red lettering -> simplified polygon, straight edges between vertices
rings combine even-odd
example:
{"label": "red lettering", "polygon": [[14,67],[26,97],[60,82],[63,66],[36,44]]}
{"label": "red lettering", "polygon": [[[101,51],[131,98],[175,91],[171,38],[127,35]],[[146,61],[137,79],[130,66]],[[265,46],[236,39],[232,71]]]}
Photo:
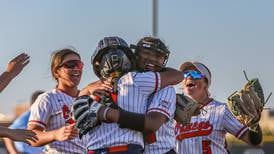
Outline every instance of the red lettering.
{"label": "red lettering", "polygon": [[75,122],[72,118],[72,114],[67,105],[63,105],[62,109],[63,115],[64,120],[65,118],[65,123],[72,124]]}
{"label": "red lettering", "polygon": [[199,122],[191,123],[185,126],[179,125],[177,125],[176,135],[177,134],[178,134],[176,138],[179,140],[186,139],[184,138],[189,138],[199,136],[206,136],[210,134],[211,134],[213,127],[210,123],[208,120],[207,122],[203,122],[197,123]]}

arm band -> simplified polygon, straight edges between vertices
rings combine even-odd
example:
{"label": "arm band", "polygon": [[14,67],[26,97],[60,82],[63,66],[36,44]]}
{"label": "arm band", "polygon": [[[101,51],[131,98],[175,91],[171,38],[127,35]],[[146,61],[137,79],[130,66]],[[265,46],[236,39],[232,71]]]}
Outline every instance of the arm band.
{"label": "arm band", "polygon": [[126,128],[142,132],[144,131],[145,115],[141,114],[134,113],[130,112],[120,109],[119,112],[120,113],[119,118],[117,123],[118,123],[120,128]]}
{"label": "arm band", "polygon": [[250,142],[254,145],[257,145],[261,143],[262,141],[262,132],[260,126],[258,126],[256,130],[258,131],[251,131],[250,129],[248,133]]}

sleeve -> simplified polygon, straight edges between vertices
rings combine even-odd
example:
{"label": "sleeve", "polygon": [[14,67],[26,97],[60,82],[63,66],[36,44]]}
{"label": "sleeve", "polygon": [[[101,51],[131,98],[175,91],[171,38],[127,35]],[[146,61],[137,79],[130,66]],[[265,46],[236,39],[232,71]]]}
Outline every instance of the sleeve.
{"label": "sleeve", "polygon": [[52,114],[52,107],[50,103],[50,101],[48,95],[43,94],[39,96],[38,97],[35,102],[31,107],[30,112],[29,123],[27,124],[35,124],[40,126],[46,129],[47,125],[47,122],[49,118],[50,114],[51,112]]}
{"label": "sleeve", "polygon": [[223,119],[223,123],[225,131],[229,132],[230,133],[236,137],[239,138],[248,130],[248,128],[237,120],[235,116],[233,116],[233,115],[228,108],[226,104],[225,106],[225,110]]}
{"label": "sleeve", "polygon": [[139,88],[142,92],[150,94],[159,90],[160,88],[161,83],[160,74],[157,72],[144,72],[140,73],[136,73],[135,77],[134,78],[134,84],[139,87]]}
{"label": "sleeve", "polygon": [[167,117],[169,119],[173,119],[176,106],[176,93],[174,88],[172,87],[167,87],[163,89],[162,89],[154,94],[152,100],[149,105],[147,113],[152,112],[157,112],[161,113]]}

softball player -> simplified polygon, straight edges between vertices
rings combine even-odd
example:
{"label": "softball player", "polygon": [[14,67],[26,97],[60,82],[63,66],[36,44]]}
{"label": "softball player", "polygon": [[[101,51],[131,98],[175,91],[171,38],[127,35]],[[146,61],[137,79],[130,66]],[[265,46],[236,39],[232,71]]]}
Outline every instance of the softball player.
{"label": "softball player", "polygon": [[52,90],[40,95],[32,106],[28,125],[28,129],[30,129],[36,132],[38,136],[38,142],[32,143],[32,146],[37,146],[46,145],[45,149],[45,153],[77,153],[82,154],[85,150],[86,144],[86,140],[81,140],[78,138],[74,138],[78,135],[78,131],[74,127],[74,122],[71,118],[71,114],[70,109],[73,102],[79,91],[77,87],[80,81],[82,73],[83,63],[81,62],[80,55],[74,51],[70,49],[63,49],[54,53],[52,58],[51,67],[52,75],[57,82],[56,88],[52,89]]}
{"label": "softball player", "polygon": [[176,124],[176,137],[178,145],[178,152],[188,154],[200,154],[223,153],[228,153],[225,145],[225,136],[227,132],[234,135],[236,137],[251,145],[256,145],[260,143],[262,139],[262,134],[261,130],[258,130],[258,133],[252,132],[235,118],[229,110],[226,104],[218,102],[210,97],[208,89],[211,83],[211,74],[208,68],[203,64],[199,62],[187,62],[181,65],[180,69],[183,73],[185,78],[182,83],[183,91],[184,93],[203,105],[203,111],[198,115],[192,117],[190,124],[184,125]]}
{"label": "softball player", "polygon": [[[100,153],[116,151],[117,152],[138,153],[142,153],[144,145],[143,140],[143,136],[141,132],[133,130],[120,128],[128,128],[128,120],[135,121],[134,128],[138,127],[137,129],[144,129],[144,121],[143,121],[128,114],[124,112],[120,114],[118,125],[115,123],[103,123],[90,132],[89,133],[90,137],[88,145],[88,153],[96,152]],[[161,73],[149,72],[129,72],[122,76],[118,81],[117,86],[118,86],[117,91],[118,92],[117,99],[117,104],[121,109],[143,115],[147,110],[149,96],[153,93],[158,91],[159,89],[168,85],[175,81],[162,80],[167,78],[170,74],[166,72]],[[122,45],[118,43],[119,45],[118,47],[112,48],[108,46],[106,52],[102,49],[99,48],[99,52],[95,52],[95,57],[93,60],[93,64],[98,63],[98,66],[118,66],[109,63],[117,61],[117,56],[114,56],[114,52],[116,55],[119,51],[116,50],[126,49],[128,51],[123,50],[124,53],[131,52],[126,45],[121,48]],[[100,77],[110,73],[114,70],[109,67],[105,70],[106,67],[100,69],[96,69],[96,65],[94,65],[94,72]],[[119,40],[117,42],[127,43],[119,38],[115,37],[115,39],[105,38],[99,42],[99,45],[103,43],[108,44],[115,42],[115,40]],[[174,84],[178,83],[181,79],[181,73],[176,71],[170,72],[174,74],[174,77],[180,76]],[[126,59],[124,58],[120,61],[127,63],[130,58]],[[102,54],[100,58],[96,55],[100,54],[100,51]],[[120,62],[116,62],[122,66],[123,66]],[[111,43],[105,43],[110,41]],[[113,48],[116,51],[112,51]],[[151,65],[147,66],[151,68]],[[115,60],[112,58],[115,57]],[[131,118],[127,117],[130,116]]]}
{"label": "softball player", "polygon": [[[175,153],[175,136],[174,131],[175,125],[173,121],[176,104],[176,94],[175,90],[172,86],[168,86],[153,94],[150,99],[148,103],[148,107],[145,120],[152,125],[146,125],[144,130],[145,134],[145,149],[144,153],[150,154],[155,153]],[[164,43],[160,39],[152,37],[145,37],[139,40],[135,48],[135,54],[137,55],[139,64],[137,63],[138,70],[143,71],[161,71],[165,66],[167,62],[170,53]]]}

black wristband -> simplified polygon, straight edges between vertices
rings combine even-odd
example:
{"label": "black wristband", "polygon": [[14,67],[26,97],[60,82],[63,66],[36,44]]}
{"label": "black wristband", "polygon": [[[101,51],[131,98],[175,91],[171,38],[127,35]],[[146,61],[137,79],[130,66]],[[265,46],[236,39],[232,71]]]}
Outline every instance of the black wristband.
{"label": "black wristband", "polygon": [[120,114],[119,117],[117,124],[118,123],[120,128],[126,128],[142,132],[144,131],[145,116],[142,114],[134,113],[122,110],[121,108],[119,111]]}
{"label": "black wristband", "polygon": [[256,130],[256,131],[249,130],[249,134],[247,135],[249,135],[249,139],[251,143],[251,144],[256,145],[260,144],[262,141],[262,132],[260,126],[258,126]]}

